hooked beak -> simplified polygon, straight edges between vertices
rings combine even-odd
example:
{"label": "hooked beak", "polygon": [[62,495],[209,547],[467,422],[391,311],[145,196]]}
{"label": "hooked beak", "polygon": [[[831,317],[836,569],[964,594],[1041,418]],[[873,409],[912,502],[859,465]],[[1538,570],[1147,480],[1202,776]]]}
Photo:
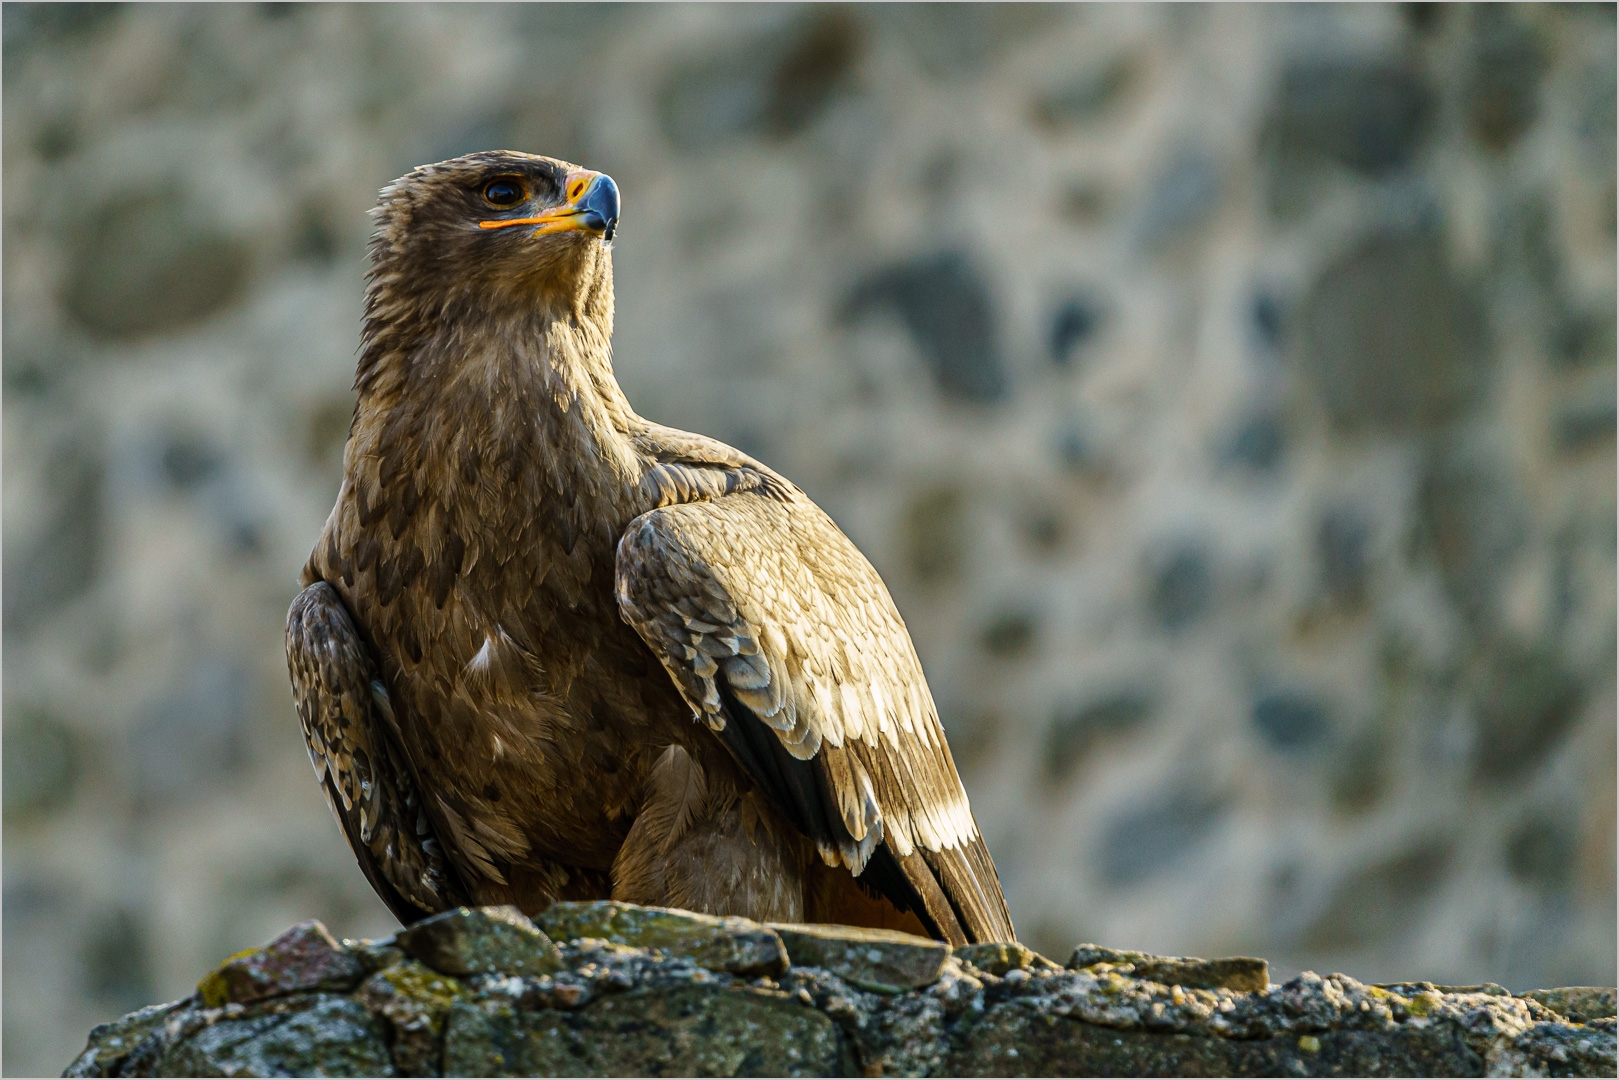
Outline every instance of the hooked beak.
{"label": "hooked beak", "polygon": [[619,193],[615,182],[608,175],[587,170],[579,170],[568,174],[563,187],[567,201],[532,218],[486,220],[479,223],[481,229],[495,229],[516,226],[534,226],[534,236],[571,231],[583,231],[599,236],[605,241],[613,240],[619,215]]}

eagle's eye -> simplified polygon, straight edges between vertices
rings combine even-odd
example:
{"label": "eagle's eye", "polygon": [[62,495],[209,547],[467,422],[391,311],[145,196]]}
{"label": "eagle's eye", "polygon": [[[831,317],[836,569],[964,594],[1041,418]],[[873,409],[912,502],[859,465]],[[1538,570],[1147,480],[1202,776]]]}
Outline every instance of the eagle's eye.
{"label": "eagle's eye", "polygon": [[493,180],[484,186],[483,197],[490,205],[500,208],[507,208],[522,202],[527,196],[524,186],[518,181],[506,178]]}

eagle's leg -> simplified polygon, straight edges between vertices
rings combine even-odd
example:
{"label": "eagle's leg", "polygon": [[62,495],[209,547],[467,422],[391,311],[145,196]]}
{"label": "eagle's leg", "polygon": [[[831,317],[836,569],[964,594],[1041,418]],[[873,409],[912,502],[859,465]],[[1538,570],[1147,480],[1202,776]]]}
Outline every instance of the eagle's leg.
{"label": "eagle's leg", "polygon": [[613,898],[627,902],[674,907],[716,915],[737,915],[762,921],[804,921],[806,871],[814,850],[755,793],[739,793],[726,775],[710,775],[680,745],[667,748],[649,776],[648,796],[613,865]]}

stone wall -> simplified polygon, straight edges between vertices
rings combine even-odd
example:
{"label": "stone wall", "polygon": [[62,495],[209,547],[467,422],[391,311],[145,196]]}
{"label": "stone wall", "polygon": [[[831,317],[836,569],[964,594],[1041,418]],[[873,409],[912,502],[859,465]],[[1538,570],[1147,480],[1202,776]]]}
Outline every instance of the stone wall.
{"label": "stone wall", "polygon": [[348,416],[367,220],[377,187],[420,162],[499,145],[556,154],[613,173],[624,194],[616,365],[631,400],[650,417],[726,438],[786,472],[820,500],[880,568],[910,624],[1024,938],[1055,956],[1082,939],[1165,953],[1266,954],[1284,977],[1307,966],[1373,978],[1531,986],[1612,983],[1615,963],[1615,29],[1612,7],[941,7],[6,6],[4,13],[4,959],[4,1071],[58,1069],[90,1024],[183,992],[213,960],[312,915],[354,938],[389,930],[308,775],[282,670],[280,631],[296,573],[331,504]]}

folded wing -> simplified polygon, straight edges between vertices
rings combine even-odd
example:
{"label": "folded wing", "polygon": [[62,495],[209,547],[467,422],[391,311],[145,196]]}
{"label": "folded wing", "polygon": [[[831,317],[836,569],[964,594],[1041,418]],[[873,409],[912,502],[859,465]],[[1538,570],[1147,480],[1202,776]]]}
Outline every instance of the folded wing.
{"label": "folded wing", "polygon": [[828,865],[842,865],[904,910],[914,911],[937,936],[956,943],[1016,939],[997,876],[970,809],[909,635],[876,571],[822,511],[795,489],[770,488],[656,509],[633,520],[618,546],[616,588],[621,613],[653,650],[696,714],[778,806],[817,846]]}
{"label": "folded wing", "polygon": [[295,600],[288,614],[286,649],[293,690],[309,754],[322,789],[368,880],[404,925],[468,901],[464,890],[437,843],[400,744],[392,707],[368,648],[359,635],[340,596],[328,582],[310,584]]}

